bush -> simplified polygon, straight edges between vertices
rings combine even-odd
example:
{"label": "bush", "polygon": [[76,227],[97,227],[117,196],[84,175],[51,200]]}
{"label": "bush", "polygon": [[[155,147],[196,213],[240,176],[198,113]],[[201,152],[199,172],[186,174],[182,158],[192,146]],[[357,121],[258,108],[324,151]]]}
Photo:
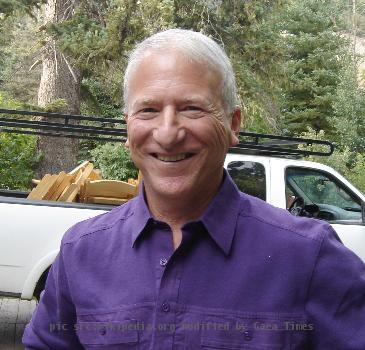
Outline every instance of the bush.
{"label": "bush", "polygon": [[92,150],[90,153],[93,158],[93,161],[96,167],[102,171],[103,178],[110,179],[127,181],[129,177],[130,178],[137,178],[138,174],[138,170],[131,159],[129,151],[126,149],[122,143],[107,143]]}
{"label": "bush", "polygon": [[0,133],[0,188],[7,189],[29,190],[31,186],[31,180],[34,175],[34,169],[40,159],[36,154],[37,137],[33,136],[13,134]]}

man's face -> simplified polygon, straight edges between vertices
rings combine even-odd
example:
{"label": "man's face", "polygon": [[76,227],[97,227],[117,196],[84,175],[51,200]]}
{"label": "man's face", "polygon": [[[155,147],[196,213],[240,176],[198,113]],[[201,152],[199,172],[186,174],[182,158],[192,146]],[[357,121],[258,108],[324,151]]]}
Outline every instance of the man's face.
{"label": "man's face", "polygon": [[236,136],[240,125],[240,110],[236,110],[232,118],[225,115],[222,104],[220,76],[205,65],[193,63],[177,52],[171,51],[162,54],[150,53],[140,62],[130,78],[127,110],[128,146],[135,164],[143,173],[147,194],[152,193],[162,198],[167,196],[178,199],[193,193],[203,195],[215,190],[222,177],[222,168],[228,147],[238,143]]}

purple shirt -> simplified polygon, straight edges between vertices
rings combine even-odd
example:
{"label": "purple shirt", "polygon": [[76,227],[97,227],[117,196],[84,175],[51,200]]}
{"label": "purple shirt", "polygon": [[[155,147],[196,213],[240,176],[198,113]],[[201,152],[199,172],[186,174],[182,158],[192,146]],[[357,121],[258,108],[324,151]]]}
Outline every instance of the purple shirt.
{"label": "purple shirt", "polygon": [[156,349],[160,350],[229,349],[270,349],[365,350],[365,268],[361,260],[340,243],[337,235],[327,223],[311,219],[295,217],[258,199],[239,192],[229,175],[225,171],[225,178],[218,192],[199,221],[187,223],[182,229],[183,239],[178,249],[174,252],[170,227],[153,219],[142,195],[107,213],[75,225],[64,236],[59,254],[51,268],[44,293],[30,323],[26,328],[23,339],[26,349]]}

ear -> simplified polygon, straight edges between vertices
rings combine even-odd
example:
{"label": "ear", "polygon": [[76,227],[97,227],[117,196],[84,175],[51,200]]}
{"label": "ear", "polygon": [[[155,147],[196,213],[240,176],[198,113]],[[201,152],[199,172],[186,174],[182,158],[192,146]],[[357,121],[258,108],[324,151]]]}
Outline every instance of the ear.
{"label": "ear", "polygon": [[234,111],[230,122],[231,123],[230,128],[230,147],[233,146],[235,146],[239,141],[238,137],[240,129],[241,123],[241,110],[239,106],[237,106]]}
{"label": "ear", "polygon": [[[125,147],[129,149],[129,139],[127,135],[127,139],[124,145]],[[124,119],[128,127],[128,114],[125,114],[124,117]]]}

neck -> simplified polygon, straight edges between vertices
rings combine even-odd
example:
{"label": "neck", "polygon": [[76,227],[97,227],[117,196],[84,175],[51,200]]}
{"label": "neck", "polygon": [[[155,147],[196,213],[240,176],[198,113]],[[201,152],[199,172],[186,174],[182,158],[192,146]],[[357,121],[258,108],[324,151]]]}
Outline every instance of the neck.
{"label": "neck", "polygon": [[183,225],[187,223],[198,219],[204,212],[217,192],[223,177],[222,175],[216,182],[211,184],[210,189],[206,190],[202,193],[198,191],[192,191],[184,195],[180,195],[176,197],[169,196],[165,197],[153,193],[153,191],[150,191],[148,185],[145,185],[145,188],[148,206],[154,218],[168,224],[174,230],[180,230]]}

